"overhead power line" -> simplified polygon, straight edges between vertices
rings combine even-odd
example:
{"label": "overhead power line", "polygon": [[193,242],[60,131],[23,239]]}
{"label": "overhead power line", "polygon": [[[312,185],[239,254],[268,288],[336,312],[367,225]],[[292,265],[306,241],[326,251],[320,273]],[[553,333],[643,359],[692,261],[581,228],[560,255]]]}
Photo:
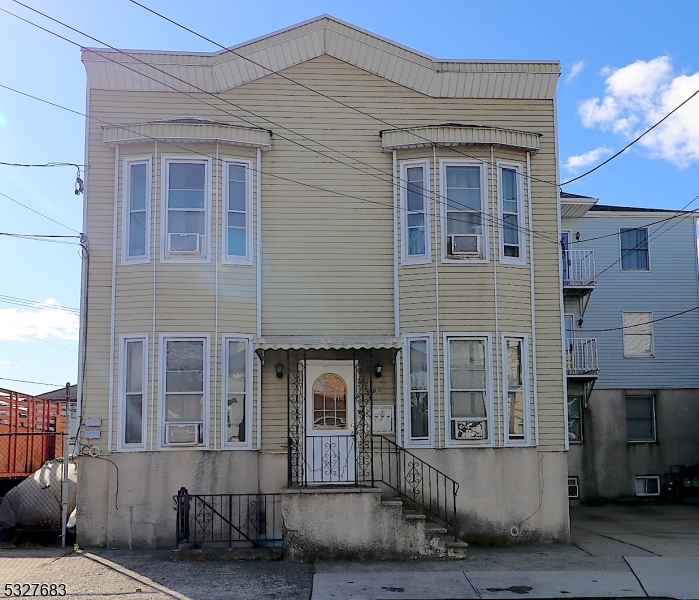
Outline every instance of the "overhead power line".
{"label": "overhead power line", "polygon": [[0,377],[0,380],[7,381],[32,384],[49,386],[54,387],[58,387],[65,386],[65,384],[50,383],[42,382],[31,381],[25,380]]}
{"label": "overhead power line", "polygon": [[[334,149],[267,118],[197,86],[149,63],[129,53],[114,47],[101,40],[16,0],[12,1],[60,25],[107,47],[170,78],[185,84],[216,99],[263,120],[275,126],[299,136],[330,151],[339,154],[366,166],[392,179],[386,179],[374,173],[370,173],[352,164],[347,163],[325,153],[305,145],[288,137],[275,133],[275,136],[348,167],[393,185],[393,175],[377,167]],[[219,106],[211,104],[192,94],[179,89],[153,77],[149,76],[118,61],[96,50],[90,50],[105,59],[139,75],[147,78],[206,105],[214,109],[223,112],[256,128],[260,128],[260,125],[224,109]],[[78,47],[83,46],[55,32],[4,9],[0,8],[1,11]],[[498,224],[505,224],[502,219],[489,215],[484,211],[473,210],[454,200],[448,201],[452,206],[459,205],[481,215],[486,221]],[[508,227],[524,232],[529,231],[532,235],[543,238],[552,243],[558,244],[558,241],[548,237],[548,235],[534,230],[519,226],[513,226],[507,222]],[[435,146],[447,148],[468,158],[497,167],[494,163],[459,151],[458,149],[440,144],[434,144]],[[398,177],[403,189],[408,185],[413,189],[418,188],[428,193],[428,190],[407,182]],[[368,113],[354,109],[391,127],[397,127]],[[551,183],[526,174],[526,177],[549,184]],[[433,192],[428,194],[448,200],[445,196]],[[416,137],[423,139],[433,145],[433,142],[416,134]],[[323,190],[332,193],[337,193],[330,190]],[[516,174],[525,177],[520,172]],[[446,205],[443,201],[439,203]],[[347,105],[348,108],[354,108]]]}
{"label": "overhead power line", "polygon": [[28,307],[29,308],[41,308],[45,307],[50,308],[57,308],[55,309],[74,313],[75,314],[79,314],[79,309],[65,306],[58,306],[54,307],[50,306],[47,307],[44,303],[46,301],[38,301],[17,297],[5,295],[0,295],[0,302],[5,303]]}
{"label": "overhead power line", "polygon": [[0,165],[14,167],[25,167],[29,168],[36,167],[61,167],[70,166],[79,169],[84,165],[74,163],[64,162],[54,162],[39,164],[32,164],[16,163],[4,162],[0,161]]}
{"label": "overhead power line", "polygon": [[0,195],[11,201],[25,208],[30,211],[51,221],[65,228],[75,232],[80,233],[75,229],[60,222],[20,202],[1,192],[0,191]]}
{"label": "overhead power line", "polygon": [[654,323],[677,317],[694,311],[699,310],[699,305],[691,308],[669,315],[634,325],[633,326],[608,328],[602,329],[586,329],[584,333],[594,333],[607,332],[621,330],[629,330],[637,327]]}

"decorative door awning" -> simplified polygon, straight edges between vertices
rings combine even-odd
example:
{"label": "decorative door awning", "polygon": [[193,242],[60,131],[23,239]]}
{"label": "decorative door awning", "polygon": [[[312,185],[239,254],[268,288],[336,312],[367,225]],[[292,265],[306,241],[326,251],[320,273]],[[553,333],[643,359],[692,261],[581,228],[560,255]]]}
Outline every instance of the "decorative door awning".
{"label": "decorative door awning", "polygon": [[270,350],[321,350],[334,349],[338,350],[355,349],[400,349],[403,345],[403,339],[394,337],[363,336],[353,337],[319,337],[299,336],[261,337],[255,344],[255,350],[265,351]]}

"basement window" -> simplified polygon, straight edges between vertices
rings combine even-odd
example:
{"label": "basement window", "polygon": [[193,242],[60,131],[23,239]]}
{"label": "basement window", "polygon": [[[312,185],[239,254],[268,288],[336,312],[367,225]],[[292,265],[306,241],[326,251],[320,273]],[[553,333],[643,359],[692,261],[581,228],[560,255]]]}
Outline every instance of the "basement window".
{"label": "basement window", "polygon": [[644,475],[644,476],[635,476],[635,490],[636,496],[660,496],[660,479],[659,475]]}
{"label": "basement window", "polygon": [[579,499],[579,481],[577,476],[568,477],[568,499]]}

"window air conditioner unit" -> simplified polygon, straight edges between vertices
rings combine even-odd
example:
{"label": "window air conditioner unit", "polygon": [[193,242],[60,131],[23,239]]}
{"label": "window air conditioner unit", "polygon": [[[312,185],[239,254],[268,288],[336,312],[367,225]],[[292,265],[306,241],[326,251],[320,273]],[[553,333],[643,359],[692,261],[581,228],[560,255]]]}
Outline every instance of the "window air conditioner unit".
{"label": "window air conditioner unit", "polygon": [[204,236],[197,233],[168,233],[168,249],[170,253],[185,254],[201,254],[201,248],[203,244]]}
{"label": "window air conditioner unit", "polygon": [[486,421],[461,420],[457,419],[452,419],[452,438],[455,440],[462,440],[466,441],[471,440],[484,440],[487,436],[487,425]]}
{"label": "window air conditioner unit", "polygon": [[165,431],[167,445],[196,445],[201,443],[201,438],[200,433],[202,424],[198,423],[192,424],[174,424],[166,424]]}
{"label": "window air conditioner unit", "polygon": [[451,236],[451,254],[455,255],[470,256],[481,255],[481,236],[476,234],[455,234]]}

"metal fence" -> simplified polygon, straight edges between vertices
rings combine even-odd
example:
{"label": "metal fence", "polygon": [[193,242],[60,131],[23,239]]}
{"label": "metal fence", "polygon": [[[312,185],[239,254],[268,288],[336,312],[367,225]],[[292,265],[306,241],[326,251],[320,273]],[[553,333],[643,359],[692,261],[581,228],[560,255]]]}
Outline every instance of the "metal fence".
{"label": "metal fence", "polygon": [[209,494],[205,495],[191,494],[183,487],[174,498],[177,516],[176,539],[178,550],[184,544],[192,544],[195,548],[204,545],[208,548],[282,548],[282,533],[281,494]]}
{"label": "metal fence", "polygon": [[596,282],[596,273],[594,251],[590,250],[564,250],[563,257],[563,278],[565,286],[594,286]]}

